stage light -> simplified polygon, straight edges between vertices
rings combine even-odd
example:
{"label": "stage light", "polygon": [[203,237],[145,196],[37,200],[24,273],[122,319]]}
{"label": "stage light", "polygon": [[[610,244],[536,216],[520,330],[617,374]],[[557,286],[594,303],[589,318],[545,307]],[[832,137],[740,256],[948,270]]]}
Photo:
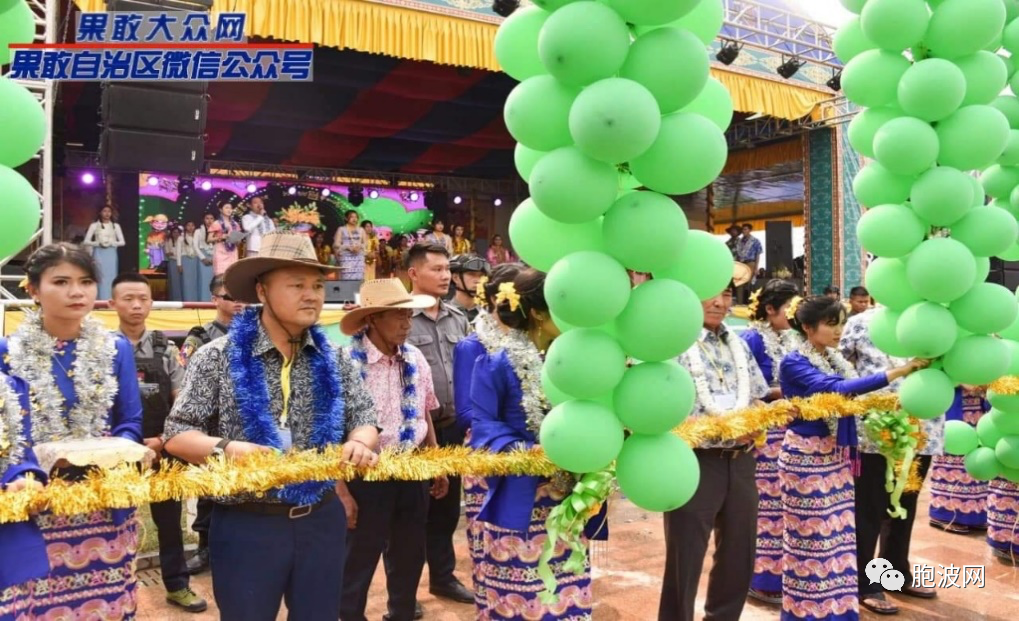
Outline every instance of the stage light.
{"label": "stage light", "polygon": [[380,195],[379,191],[375,189],[371,189],[369,193],[369,198],[375,200],[373,199],[378,199]]}
{"label": "stage light", "polygon": [[841,90],[841,79],[842,71],[840,70],[832,76],[826,83],[828,87],[837,92]]}
{"label": "stage light", "polygon": [[503,202],[501,198],[495,198],[493,202],[494,204],[494,206],[499,207],[501,206]]}
{"label": "stage light", "polygon": [[776,70],[781,77],[788,79],[795,75],[798,71],[806,62],[795,57],[791,57],[783,62]]}
{"label": "stage light", "polygon": [[86,185],[90,185],[92,184],[97,180],[94,174],[90,172],[84,172],[80,178],[81,182]]}
{"label": "stage light", "polygon": [[411,202],[416,202],[418,201],[420,197],[418,192],[413,192],[413,191],[409,194],[409,198]]}
{"label": "stage light", "polygon": [[201,187],[202,191],[210,191],[212,187],[212,185],[210,181],[207,180],[202,182]]}
{"label": "stage light", "polygon": [[520,4],[519,0],[494,0],[492,7],[492,11],[504,18],[509,16],[519,8]]}
{"label": "stage light", "polygon": [[364,200],[363,188],[358,185],[353,185],[348,188],[348,201],[354,206],[360,206]]}
{"label": "stage light", "polygon": [[326,188],[324,188],[321,192],[321,196],[324,198],[328,197],[331,193],[330,189]]}
{"label": "stage light", "polygon": [[462,203],[463,200],[461,196],[458,195],[454,197],[453,202],[458,205]]}
{"label": "stage light", "polygon": [[297,193],[297,189],[295,186],[291,186],[288,190],[288,194],[292,196],[296,195]]}
{"label": "stage light", "polygon": [[147,182],[149,186],[153,186],[154,187],[159,185],[159,178],[153,175],[149,175]]}
{"label": "stage light", "polygon": [[731,65],[738,57],[742,48],[742,44],[738,44],[735,42],[730,41],[724,43],[720,49],[716,54],[716,59],[725,65]]}
{"label": "stage light", "polygon": [[247,192],[251,194],[257,191],[257,187],[254,183],[249,183],[246,188]]}

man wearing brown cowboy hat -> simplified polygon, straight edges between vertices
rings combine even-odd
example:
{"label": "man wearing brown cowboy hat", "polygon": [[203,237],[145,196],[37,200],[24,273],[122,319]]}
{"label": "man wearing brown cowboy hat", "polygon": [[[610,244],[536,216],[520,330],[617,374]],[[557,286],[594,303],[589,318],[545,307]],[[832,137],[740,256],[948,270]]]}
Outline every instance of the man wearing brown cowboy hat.
{"label": "man wearing brown cowboy hat", "polygon": [[[219,456],[232,459],[260,451],[314,450],[342,444],[342,461],[360,468],[375,465],[378,440],[374,403],[355,364],[330,343],[317,322],[324,303],[324,273],[337,269],[319,263],[309,238],[297,234],[275,233],[264,235],[259,255],[238,261],[225,272],[225,285],[230,295],[238,302],[263,305],[249,308],[234,318],[229,333],[198,350],[189,363],[184,385],[164,428],[165,450],[194,464]],[[274,621],[285,598],[290,619],[333,621],[339,617],[346,541],[345,513],[332,481],[310,481],[271,490],[263,495],[245,494],[216,500],[211,524],[210,551],[215,598],[222,620]]]}
{"label": "man wearing brown cowboy hat", "polygon": [[[376,405],[380,430],[380,448],[402,451],[437,446],[430,413],[439,406],[428,361],[420,350],[406,342],[411,330],[413,310],[433,307],[437,302],[433,296],[409,294],[397,278],[366,281],[360,289],[361,307],[346,314],[340,324],[342,333],[352,336],[349,355],[359,367]],[[338,482],[337,490],[347,511],[349,533],[340,621],[365,621],[365,611],[370,585],[380,558],[384,551],[389,613],[383,618],[398,621],[411,621],[416,615],[416,592],[426,557],[426,529],[429,507],[429,483],[421,481],[394,481],[372,482],[353,480],[348,483]],[[431,484],[431,496],[441,498],[448,492],[448,480],[443,477]]]}

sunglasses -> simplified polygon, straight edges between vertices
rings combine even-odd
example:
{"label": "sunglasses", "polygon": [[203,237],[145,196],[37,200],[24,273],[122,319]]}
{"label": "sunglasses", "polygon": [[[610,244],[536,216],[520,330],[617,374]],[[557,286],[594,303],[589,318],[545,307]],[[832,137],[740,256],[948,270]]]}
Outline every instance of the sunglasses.
{"label": "sunglasses", "polygon": [[227,294],[222,294],[224,295],[215,295],[211,296],[214,298],[218,298],[228,302],[234,302],[236,301],[231,295]]}

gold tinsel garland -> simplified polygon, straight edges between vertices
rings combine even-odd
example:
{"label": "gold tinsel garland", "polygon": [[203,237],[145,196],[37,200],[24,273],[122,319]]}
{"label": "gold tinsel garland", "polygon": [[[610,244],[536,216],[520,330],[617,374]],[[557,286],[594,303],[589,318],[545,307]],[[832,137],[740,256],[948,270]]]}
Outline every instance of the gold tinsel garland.
{"label": "gold tinsel garland", "polygon": [[[301,451],[282,456],[274,453],[258,453],[236,462],[216,460],[201,466],[186,466],[164,462],[159,472],[139,471],[137,467],[127,465],[91,473],[85,481],[74,483],[53,481],[41,490],[4,493],[0,511],[0,523],[23,521],[32,513],[47,509],[59,515],[70,515],[110,508],[125,508],[163,500],[207,496],[229,496],[245,492],[259,494],[282,485],[311,480],[349,480],[359,476],[369,480],[427,480],[442,475],[506,476],[511,475],[550,476],[557,470],[540,449],[495,454],[462,447],[442,447],[406,453],[384,452],[375,468],[361,472],[341,463],[338,446],[321,451]],[[789,424],[793,419],[818,420],[836,413],[841,416],[859,416],[871,410],[887,411],[898,409],[898,398],[892,394],[872,394],[853,399],[834,394],[822,394],[807,398],[796,398],[747,408],[726,417],[690,417],[674,431],[689,444],[694,447],[712,440],[732,440]],[[1007,377],[997,381],[989,387],[998,394],[1019,394],[1019,378]],[[912,471],[907,491],[919,491],[921,480]]]}

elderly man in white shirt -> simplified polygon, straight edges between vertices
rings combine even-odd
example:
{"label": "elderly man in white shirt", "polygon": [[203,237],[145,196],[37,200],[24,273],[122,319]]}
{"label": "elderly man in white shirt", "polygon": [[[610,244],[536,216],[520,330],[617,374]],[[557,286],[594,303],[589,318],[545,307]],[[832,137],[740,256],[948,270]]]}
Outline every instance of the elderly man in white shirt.
{"label": "elderly man in white shirt", "polygon": [[259,197],[253,197],[250,201],[250,209],[241,219],[242,228],[248,234],[246,256],[250,257],[257,256],[260,249],[262,237],[267,234],[275,231],[275,224],[266,211],[263,199]]}

